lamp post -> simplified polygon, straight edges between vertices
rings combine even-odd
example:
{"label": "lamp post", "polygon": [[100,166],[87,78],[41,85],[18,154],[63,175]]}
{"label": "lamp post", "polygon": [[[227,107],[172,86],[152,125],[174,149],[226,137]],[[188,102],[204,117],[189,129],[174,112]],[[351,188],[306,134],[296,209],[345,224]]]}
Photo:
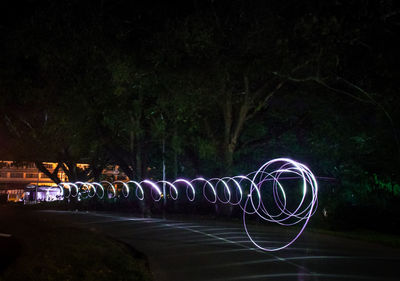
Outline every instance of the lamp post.
{"label": "lamp post", "polygon": [[166,174],[165,169],[166,171],[165,162],[165,135],[164,120],[162,112],[161,114],[161,118],[163,126],[162,139],[162,170],[163,176],[162,174],[163,184],[163,208],[165,213],[166,201],[166,184],[165,182],[166,178]]}

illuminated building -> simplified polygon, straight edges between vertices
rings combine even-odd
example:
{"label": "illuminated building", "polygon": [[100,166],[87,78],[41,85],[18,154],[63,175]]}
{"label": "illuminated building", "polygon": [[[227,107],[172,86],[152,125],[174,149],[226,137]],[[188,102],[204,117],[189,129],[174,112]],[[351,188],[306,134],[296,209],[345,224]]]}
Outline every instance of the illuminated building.
{"label": "illuminated building", "polygon": [[[33,162],[25,162],[20,164],[13,161],[0,161],[0,195],[4,200],[16,202],[21,200],[23,196],[25,188],[28,186],[53,186],[56,184],[43,173],[39,171]],[[43,162],[44,166],[52,173],[57,166],[57,163],[51,162]],[[58,177],[61,181],[67,181],[67,177],[63,170],[59,168]],[[90,166],[87,164],[77,164],[79,168],[85,169]]]}
{"label": "illuminated building", "polygon": [[[12,161],[0,161],[0,201],[8,201],[17,202],[22,200],[27,190],[33,190],[32,188],[39,187],[36,190],[35,200],[42,197],[47,198],[46,196],[38,194],[47,187],[57,185],[50,179],[44,173],[40,172],[33,162],[27,162],[19,163]],[[119,180],[127,182],[128,178],[124,173],[120,172],[118,165],[108,165],[102,172],[102,176],[107,179],[112,181]],[[53,162],[43,162],[43,164],[52,174],[58,163]],[[63,170],[59,168],[57,175],[62,182],[67,182],[68,178]],[[77,167],[84,170],[89,168],[89,164],[78,163]]]}

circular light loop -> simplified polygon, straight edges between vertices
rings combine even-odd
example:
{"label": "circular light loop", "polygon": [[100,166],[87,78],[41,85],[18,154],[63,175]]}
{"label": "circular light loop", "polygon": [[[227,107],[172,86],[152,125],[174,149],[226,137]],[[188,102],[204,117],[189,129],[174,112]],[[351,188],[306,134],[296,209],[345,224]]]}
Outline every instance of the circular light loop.
{"label": "circular light loop", "polygon": [[[186,199],[190,202],[195,202],[196,196],[196,189],[202,190],[202,196],[196,202],[202,198],[206,201],[213,204],[219,203],[224,204],[237,205],[242,209],[243,226],[248,237],[257,248],[266,251],[276,251],[286,248],[299,238],[311,217],[315,213],[318,203],[318,185],[315,177],[308,167],[303,164],[288,158],[277,158],[265,163],[258,170],[245,175],[207,179],[200,177],[191,180],[179,179],[172,181],[160,181],[154,182],[147,179],[139,182],[131,180],[127,182],[117,181],[111,183],[107,181],[95,182],[64,182],[57,185],[64,198],[77,197],[81,199],[94,198],[103,199],[106,194],[108,199],[118,198],[119,189],[124,198],[128,198],[134,188],[134,194],[138,200],[145,200],[145,189],[148,189],[153,201],[157,202],[166,196],[160,189],[159,184],[167,185],[169,197],[174,201],[183,199],[180,193],[185,188]],[[279,246],[268,247],[259,244],[252,236],[246,222],[248,215],[257,216],[263,220],[285,226],[290,226],[302,223],[299,231],[288,241]],[[299,187],[300,195],[293,199],[293,184]]]}

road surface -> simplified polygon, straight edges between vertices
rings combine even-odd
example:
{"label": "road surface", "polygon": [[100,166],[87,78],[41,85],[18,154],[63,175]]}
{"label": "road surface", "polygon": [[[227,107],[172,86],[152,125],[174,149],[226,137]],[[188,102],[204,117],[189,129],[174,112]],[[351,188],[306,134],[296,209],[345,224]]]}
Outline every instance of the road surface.
{"label": "road surface", "polygon": [[[263,252],[256,249],[246,236],[240,223],[224,222],[212,220],[180,220],[145,218],[134,217],[127,214],[57,211],[39,211],[36,215],[42,219],[54,220],[76,227],[81,227],[101,232],[126,243],[145,254],[149,260],[150,268],[156,280],[160,281],[207,280],[302,280],[400,280],[400,250],[348,239],[306,232],[289,248],[276,252]],[[254,232],[264,244],[273,245],[286,238],[288,231],[265,227],[255,227]]]}

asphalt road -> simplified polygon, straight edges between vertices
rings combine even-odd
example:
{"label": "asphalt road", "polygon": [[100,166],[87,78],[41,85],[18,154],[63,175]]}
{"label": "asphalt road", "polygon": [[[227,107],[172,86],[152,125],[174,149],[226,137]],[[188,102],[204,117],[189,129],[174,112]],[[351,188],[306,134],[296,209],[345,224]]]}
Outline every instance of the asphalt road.
{"label": "asphalt road", "polygon": [[[191,221],[187,219],[181,220],[144,218],[108,213],[51,211],[41,211],[36,214],[43,219],[44,217],[77,227],[89,228],[125,242],[147,255],[151,269],[157,281],[209,280],[352,280],[400,280],[400,250],[348,239],[306,232],[289,248],[276,252],[263,252],[256,249],[244,233],[240,223],[228,223],[211,220]],[[259,241],[272,245],[286,238],[287,231],[261,226],[255,227],[254,232],[258,237]]]}

